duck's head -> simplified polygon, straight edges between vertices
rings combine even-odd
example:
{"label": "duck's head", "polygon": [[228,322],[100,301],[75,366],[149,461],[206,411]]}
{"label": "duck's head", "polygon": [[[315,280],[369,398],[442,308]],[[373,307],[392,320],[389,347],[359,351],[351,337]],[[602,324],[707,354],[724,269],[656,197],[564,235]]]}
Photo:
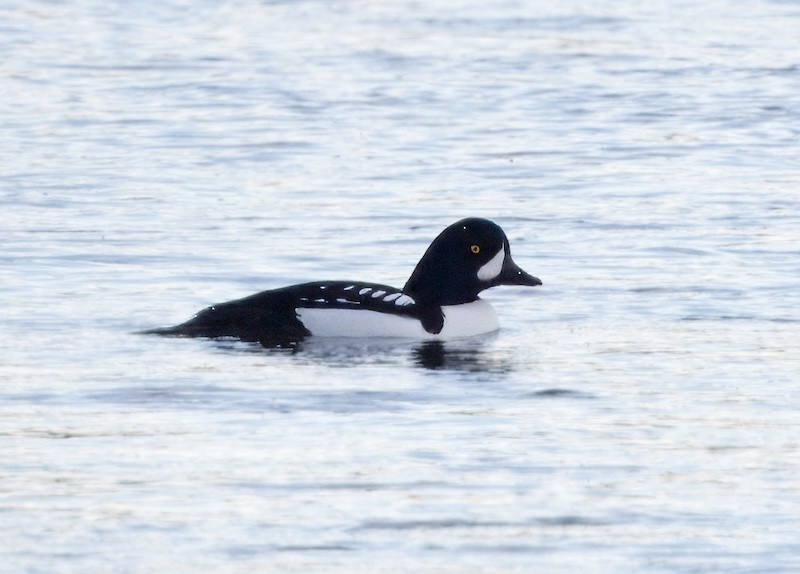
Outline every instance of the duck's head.
{"label": "duck's head", "polygon": [[511,258],[509,242],[503,230],[491,221],[479,218],[467,218],[450,225],[430,245],[402,290],[420,304],[437,305],[455,305],[475,301],[482,290],[499,285],[519,285],[534,286],[542,284],[541,280],[523,271]]}

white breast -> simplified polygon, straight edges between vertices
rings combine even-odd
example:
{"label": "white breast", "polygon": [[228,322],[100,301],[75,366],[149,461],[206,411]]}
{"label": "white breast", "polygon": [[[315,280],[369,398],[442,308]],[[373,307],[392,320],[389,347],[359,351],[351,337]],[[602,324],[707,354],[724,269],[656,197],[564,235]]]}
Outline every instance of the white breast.
{"label": "white breast", "polygon": [[360,309],[330,309],[298,308],[297,312],[301,321],[313,336],[328,337],[386,337],[409,338],[452,338],[473,336],[498,330],[499,324],[495,311],[488,302],[481,300],[466,304],[442,307],[445,318],[443,330],[438,334],[432,334],[425,331],[418,320],[402,316]]}

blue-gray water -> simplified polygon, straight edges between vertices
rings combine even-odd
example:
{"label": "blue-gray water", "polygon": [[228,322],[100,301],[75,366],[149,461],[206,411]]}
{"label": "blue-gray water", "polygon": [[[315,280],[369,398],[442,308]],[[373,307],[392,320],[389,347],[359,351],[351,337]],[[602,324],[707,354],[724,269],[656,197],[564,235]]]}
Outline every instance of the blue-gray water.
{"label": "blue-gray water", "polygon": [[[800,44],[800,5],[790,1],[543,2],[169,1],[5,2],[0,12],[0,572],[416,572],[711,572],[800,572]],[[402,285],[430,240],[448,224],[464,216],[491,217],[507,230],[516,262],[545,281],[540,289],[504,288],[488,292],[503,326],[494,336],[433,346],[409,342],[311,342],[294,354],[234,343],[145,337],[132,332],[181,321],[208,304],[307,279],[359,279]]]}

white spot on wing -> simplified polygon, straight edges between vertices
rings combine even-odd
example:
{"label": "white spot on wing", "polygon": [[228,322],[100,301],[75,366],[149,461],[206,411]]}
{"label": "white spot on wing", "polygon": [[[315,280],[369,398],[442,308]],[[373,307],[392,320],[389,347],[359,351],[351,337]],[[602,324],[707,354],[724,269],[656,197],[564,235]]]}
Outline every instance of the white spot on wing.
{"label": "white spot on wing", "polygon": [[403,294],[399,293],[394,293],[385,297],[384,300],[386,302],[391,302],[398,298]]}
{"label": "white spot on wing", "polygon": [[479,268],[477,274],[479,280],[486,281],[490,281],[495,278],[501,273],[503,264],[505,257],[505,250],[501,247],[497,254],[489,261]]}
{"label": "white spot on wing", "polygon": [[415,303],[416,302],[412,298],[407,295],[404,294],[395,300],[395,305],[400,306],[405,306],[410,305]]}
{"label": "white spot on wing", "polygon": [[378,298],[383,296],[386,295],[387,292],[383,290],[379,290],[372,294],[373,299],[374,298]]}
{"label": "white spot on wing", "polygon": [[373,290],[370,288],[361,288],[363,289],[359,290],[359,295],[364,295],[368,293]]}
{"label": "white spot on wing", "polygon": [[355,285],[349,285],[342,290],[347,291],[349,291],[353,289],[354,289]]}

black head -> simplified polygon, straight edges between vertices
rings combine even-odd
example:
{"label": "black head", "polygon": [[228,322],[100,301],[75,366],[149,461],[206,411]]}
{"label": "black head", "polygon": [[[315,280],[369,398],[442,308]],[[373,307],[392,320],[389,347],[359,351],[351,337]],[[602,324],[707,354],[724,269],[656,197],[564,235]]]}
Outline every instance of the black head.
{"label": "black head", "polygon": [[490,220],[468,217],[448,227],[432,242],[402,290],[422,305],[452,305],[466,303],[476,300],[481,291],[497,285],[541,285],[541,281],[520,269],[512,260],[508,241],[502,229]]}

